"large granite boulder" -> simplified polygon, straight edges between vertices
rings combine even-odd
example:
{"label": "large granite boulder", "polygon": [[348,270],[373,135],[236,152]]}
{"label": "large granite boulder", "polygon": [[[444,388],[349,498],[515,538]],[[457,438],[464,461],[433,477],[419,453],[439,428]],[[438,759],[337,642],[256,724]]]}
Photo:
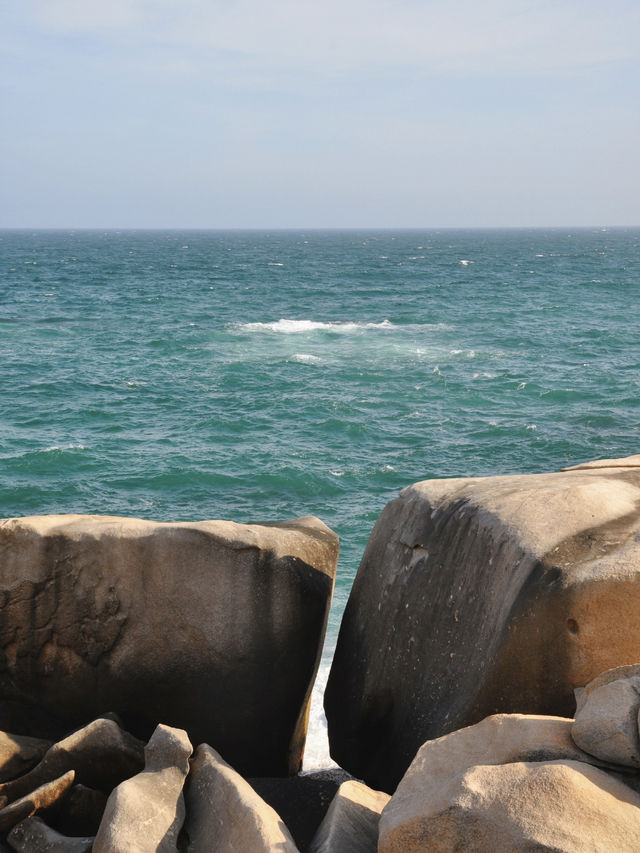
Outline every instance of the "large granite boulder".
{"label": "large granite boulder", "polygon": [[624,784],[600,769],[573,760],[473,766],[460,775],[438,779],[437,791],[432,784],[413,809],[397,807],[393,797],[380,818],[378,853],[448,853],[453,850],[468,853],[546,853],[636,853],[640,847],[640,796]]}
{"label": "large granite boulder", "polygon": [[304,746],[310,692],[319,659],[334,582],[338,548],[337,536],[319,520],[311,517],[278,524],[242,525],[230,522],[164,523],[114,517],[70,515],[22,518],[0,521],[0,728],[56,737],[111,708],[120,713],[127,729],[146,741],[158,721],[188,730],[195,742],[210,741],[243,772],[258,775],[286,774],[298,770]]}
{"label": "large granite boulder", "polygon": [[640,839],[640,796],[618,778],[594,764],[603,764],[577,748],[571,737],[572,719],[521,715],[493,715],[479,723],[423,743],[380,817],[378,853],[414,853],[461,850],[470,853],[506,853],[517,850],[556,853],[581,853],[586,850],[605,853],[637,850]]}
{"label": "large granite boulder", "polygon": [[552,474],[424,481],[409,487],[384,509],[370,537],[345,612],[325,698],[332,757],[342,766],[374,787],[392,792],[422,742],[475,722],[497,711],[573,716],[573,691],[607,668],[640,661],[640,456],[606,461]]}

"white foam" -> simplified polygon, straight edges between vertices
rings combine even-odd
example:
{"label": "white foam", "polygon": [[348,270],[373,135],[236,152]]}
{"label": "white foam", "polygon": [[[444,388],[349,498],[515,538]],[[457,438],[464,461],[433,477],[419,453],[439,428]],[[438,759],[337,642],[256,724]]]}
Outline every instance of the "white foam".
{"label": "white foam", "polygon": [[337,767],[336,763],[331,759],[329,752],[327,720],[323,709],[323,699],[330,668],[330,662],[323,661],[320,666],[312,692],[308,730],[303,763],[303,771],[327,769]]}
{"label": "white foam", "polygon": [[378,329],[382,330],[394,328],[393,324],[386,319],[379,323],[335,322],[321,322],[309,320],[295,320],[283,318],[275,322],[265,323],[261,322],[241,324],[240,328],[245,331],[272,332],[283,334],[299,334],[317,331],[325,331],[341,333],[348,333],[364,329]]}
{"label": "white foam", "polygon": [[304,353],[295,353],[289,360],[289,361],[306,364],[320,363],[322,360],[321,358],[312,354]]}
{"label": "white foam", "polygon": [[45,453],[62,451],[77,450],[84,450],[87,448],[81,444],[76,444],[70,443],[63,445],[55,445],[47,447],[39,452]]}
{"label": "white foam", "polygon": [[473,263],[473,261],[467,259],[463,259],[459,261],[460,265],[467,266]]}

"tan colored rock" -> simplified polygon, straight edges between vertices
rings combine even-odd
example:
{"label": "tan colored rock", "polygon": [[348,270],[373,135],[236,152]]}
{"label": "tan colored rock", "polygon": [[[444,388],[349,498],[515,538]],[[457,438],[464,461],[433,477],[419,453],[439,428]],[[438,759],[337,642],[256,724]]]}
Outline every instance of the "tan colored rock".
{"label": "tan colored rock", "polygon": [[455,850],[470,853],[507,853],[536,851],[552,853],[636,853],[640,847],[640,796],[622,783],[595,767],[575,761],[552,761],[473,766],[459,774],[440,774],[424,779],[424,791],[419,799],[409,799],[401,793],[402,784],[383,812],[380,820],[379,853],[450,853]]}
{"label": "tan colored rock", "polygon": [[613,668],[602,674],[581,689],[576,690],[577,708],[572,733],[575,743],[586,752],[606,761],[636,768],[640,767],[640,735],[638,730],[640,710],[640,665]]}
{"label": "tan colored rock", "polygon": [[559,473],[425,481],[409,487],[385,508],[372,532],[347,604],[325,697],[332,757],[346,770],[375,787],[392,792],[422,742],[470,724],[498,711],[573,716],[573,690],[609,667],[640,661],[640,632],[628,629],[637,623],[640,610],[640,469],[635,456],[627,460],[606,460],[607,467],[591,467]]}
{"label": "tan colored rock", "polygon": [[25,820],[15,826],[8,836],[7,840],[16,853],[91,853],[94,837],[67,837],[50,828],[46,823],[36,816]]}
{"label": "tan colored rock", "polygon": [[188,840],[188,853],[228,853],[243,851],[258,853],[296,853],[298,849],[280,816],[258,796],[252,787],[207,744],[200,744],[193,759],[185,794],[187,813],[185,829]]}
{"label": "tan colored rock", "polygon": [[93,847],[93,853],[177,853],[177,840],[184,821],[185,813],[183,787],[189,768],[189,757],[193,749],[186,732],[159,724],[145,749],[145,769],[137,775],[121,783],[110,795]]}
{"label": "tan colored rock", "polygon": [[59,778],[48,782],[21,798],[0,809],[0,832],[4,833],[23,820],[51,807],[62,800],[74,782],[74,771],[70,770]]}
{"label": "tan colored rock", "polygon": [[0,731],[0,782],[5,782],[27,772],[39,762],[51,745],[51,741],[20,735],[12,734]]}
{"label": "tan colored rock", "polygon": [[274,524],[241,525],[226,521],[165,523],[106,516],[61,515],[11,519],[0,522],[0,697],[0,725],[11,731],[11,719],[24,731],[49,731],[56,737],[111,707],[122,716],[126,729],[145,739],[159,720],[187,730],[196,740],[213,742],[247,775],[282,775],[299,770],[304,745],[311,688],[319,660],[333,588],[338,552],[338,537],[318,519],[310,517]]}
{"label": "tan colored rock", "polygon": [[310,846],[309,853],[377,853],[378,845],[378,825],[381,812],[390,800],[390,796],[383,792],[373,790],[355,779],[343,783],[336,794],[323,821],[320,826]]}
{"label": "tan colored rock", "polygon": [[108,793],[119,783],[140,771],[144,765],[144,744],[136,738],[124,731],[112,720],[99,718],[50,747],[38,765],[26,774],[10,782],[0,785],[0,795],[5,795],[11,801],[73,769],[76,781]]}

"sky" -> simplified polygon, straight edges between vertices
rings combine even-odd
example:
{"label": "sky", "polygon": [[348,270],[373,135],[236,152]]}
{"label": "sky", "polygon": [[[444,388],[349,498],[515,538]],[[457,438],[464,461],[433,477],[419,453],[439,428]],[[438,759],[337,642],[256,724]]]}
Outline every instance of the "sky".
{"label": "sky", "polygon": [[536,0],[321,0],[0,0],[0,227],[53,228],[354,228],[640,225],[640,2],[636,0]]}

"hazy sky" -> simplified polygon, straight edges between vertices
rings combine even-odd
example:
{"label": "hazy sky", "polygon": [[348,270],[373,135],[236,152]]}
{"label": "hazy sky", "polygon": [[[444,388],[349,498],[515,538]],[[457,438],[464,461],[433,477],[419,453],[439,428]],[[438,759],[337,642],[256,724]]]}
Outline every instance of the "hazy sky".
{"label": "hazy sky", "polygon": [[394,0],[0,0],[1,99],[0,106],[0,227],[393,227],[542,225],[640,225],[640,2],[636,0],[535,0]]}

